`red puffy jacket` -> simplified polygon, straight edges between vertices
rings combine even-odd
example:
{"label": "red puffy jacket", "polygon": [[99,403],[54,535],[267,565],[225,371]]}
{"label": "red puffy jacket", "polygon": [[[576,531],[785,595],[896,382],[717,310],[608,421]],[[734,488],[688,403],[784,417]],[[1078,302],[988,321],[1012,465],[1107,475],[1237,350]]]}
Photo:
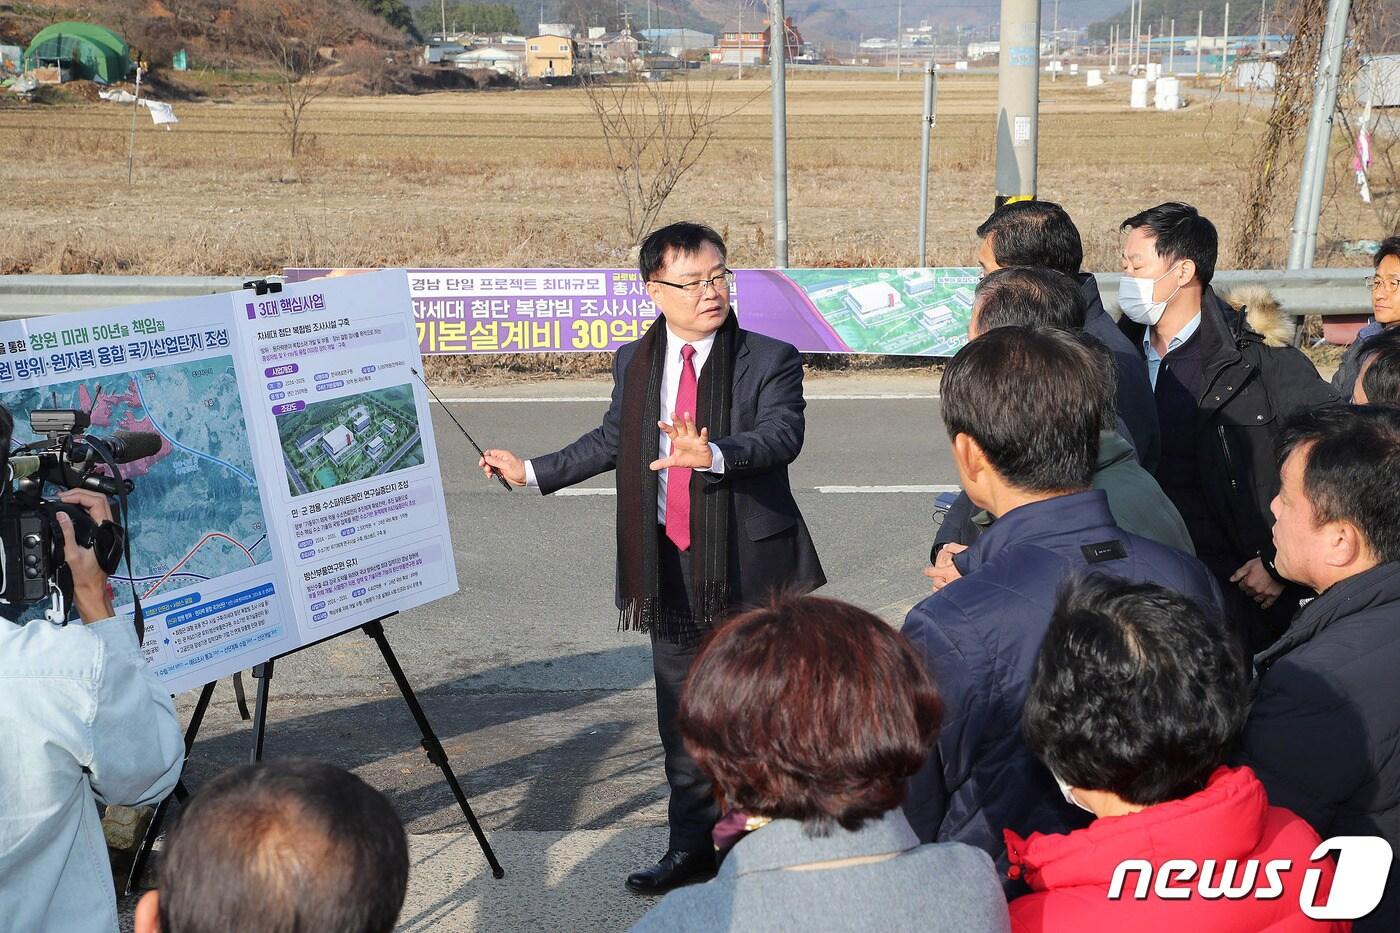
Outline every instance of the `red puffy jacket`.
{"label": "red puffy jacket", "polygon": [[[1351,929],[1351,922],[1309,920],[1299,907],[1307,869],[1321,869],[1314,903],[1325,904],[1336,867],[1330,856],[1313,863],[1308,860],[1321,838],[1306,822],[1288,810],[1269,805],[1265,789],[1249,767],[1221,767],[1199,793],[1128,815],[1098,818],[1089,827],[1066,834],[1033,834],[1027,839],[1006,831],[1012,877],[1022,876],[1033,892],[1011,902],[1010,911],[1014,931],[1132,931],[1136,933],[1254,933],[1258,931],[1322,933],[1344,933]],[[1135,898],[1144,871],[1122,871],[1120,898],[1108,897],[1118,865],[1132,859],[1147,860],[1158,870],[1166,860],[1181,859],[1195,863],[1195,874],[1173,873],[1169,888],[1188,891],[1187,897],[1166,899],[1157,894],[1158,874],[1144,882],[1146,897]],[[1290,860],[1290,868],[1277,872],[1285,891],[1276,897],[1204,898],[1197,885],[1219,886],[1233,866],[1233,885],[1242,887],[1249,860],[1257,860],[1251,892],[1269,888],[1264,865],[1272,860]],[[1214,861],[1210,878],[1203,878],[1206,860]]]}

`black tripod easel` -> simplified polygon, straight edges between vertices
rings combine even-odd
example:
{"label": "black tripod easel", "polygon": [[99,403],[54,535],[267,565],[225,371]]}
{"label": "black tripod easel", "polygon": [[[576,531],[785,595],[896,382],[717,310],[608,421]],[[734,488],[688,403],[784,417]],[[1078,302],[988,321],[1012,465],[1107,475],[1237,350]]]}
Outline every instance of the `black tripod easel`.
{"label": "black tripod easel", "polygon": [[[385,636],[382,624],[387,615],[361,625],[359,629],[375,642],[420,730],[422,745],[430,762],[438,766],[464,815],[496,879],[504,878],[504,872],[459,783],[444,750]],[[253,742],[249,762],[256,763],[262,759],[271,680],[276,662],[305,649],[345,634],[341,632],[275,657],[253,667],[252,672],[258,684],[253,714]],[[190,797],[182,779],[172,794],[158,805],[140,844],[125,886],[125,894],[129,896],[137,891],[154,843],[158,836],[172,798],[184,804]],[[211,682],[203,686],[185,733],[185,758],[187,762],[216,685]]]}

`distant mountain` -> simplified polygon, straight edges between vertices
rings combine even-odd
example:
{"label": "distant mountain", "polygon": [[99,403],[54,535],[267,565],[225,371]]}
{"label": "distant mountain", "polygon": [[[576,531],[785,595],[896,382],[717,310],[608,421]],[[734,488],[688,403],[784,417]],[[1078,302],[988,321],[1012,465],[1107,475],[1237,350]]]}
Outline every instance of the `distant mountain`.
{"label": "distant mountain", "polygon": [[[617,29],[625,13],[633,28],[688,27],[710,33],[754,27],[767,20],[767,3],[762,0],[543,0],[507,0],[518,11],[522,28],[529,29],[539,22],[568,22],[579,28],[594,25]],[[899,0],[791,0],[786,5],[787,14],[805,37],[815,41],[846,41],[881,36],[893,38],[900,15]],[[952,33],[958,26],[985,30],[999,23],[999,4],[986,0],[904,0],[902,21],[907,28],[927,23]],[[1126,9],[1126,0],[1061,0],[1059,15],[1060,26],[1085,26]],[[1042,0],[1043,27],[1048,31],[1054,19],[1054,0]],[[408,0],[410,6],[436,6],[439,0]]]}

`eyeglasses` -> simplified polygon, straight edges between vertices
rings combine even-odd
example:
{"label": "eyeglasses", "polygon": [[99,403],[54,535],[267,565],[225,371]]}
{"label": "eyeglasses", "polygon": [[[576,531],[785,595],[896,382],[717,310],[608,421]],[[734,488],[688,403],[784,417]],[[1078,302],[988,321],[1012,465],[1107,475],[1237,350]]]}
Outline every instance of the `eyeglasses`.
{"label": "eyeglasses", "polygon": [[1391,277],[1387,278],[1379,276],[1369,276],[1365,280],[1368,287],[1373,291],[1379,289],[1388,292],[1395,292],[1400,289],[1400,278]]}
{"label": "eyeglasses", "polygon": [[704,292],[706,287],[710,287],[717,293],[727,294],[732,290],[734,282],[734,273],[726,268],[722,273],[703,280],[683,284],[679,284],[653,278],[651,281],[678,289],[691,299],[698,299]]}

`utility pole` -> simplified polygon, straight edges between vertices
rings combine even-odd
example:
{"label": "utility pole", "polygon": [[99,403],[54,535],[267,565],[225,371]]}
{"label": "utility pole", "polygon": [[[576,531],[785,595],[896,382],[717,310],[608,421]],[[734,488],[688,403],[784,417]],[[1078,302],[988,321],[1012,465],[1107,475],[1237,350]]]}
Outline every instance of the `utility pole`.
{"label": "utility pole", "polygon": [[1267,0],[1261,0],[1259,34],[1259,41],[1257,50],[1256,50],[1261,59],[1266,50],[1267,22]]}
{"label": "utility pole", "polygon": [[770,20],[769,45],[772,91],[773,205],[774,221],[774,263],[776,268],[786,268],[788,264],[788,221],[785,84],[786,26],[783,0],[769,0]]}
{"label": "utility pole", "polygon": [[922,267],[926,266],[927,242],[928,195],[931,131],[936,124],[936,68],[931,56],[925,68],[924,87],[922,146],[921,155],[918,236],[918,266]]}
{"label": "utility pole", "polygon": [[1174,65],[1175,39],[1175,18],[1170,21],[1171,36],[1169,42],[1168,69],[1168,73],[1173,75],[1175,74]]}
{"label": "utility pole", "polygon": [[1147,29],[1147,33],[1144,57],[1144,70],[1149,69],[1151,64],[1151,53],[1152,27],[1150,24]]}
{"label": "utility pole", "polygon": [[1058,75],[1059,58],[1058,37],[1058,16],[1059,0],[1055,0],[1054,7],[1052,34],[1052,82],[1057,81]]}
{"label": "utility pole", "polygon": [[1034,199],[1036,192],[1038,133],[1040,18],[1040,0],[1001,0],[1000,46],[998,88],[997,169],[996,207],[1009,201]]}
{"label": "utility pole", "polygon": [[443,42],[446,43],[447,31],[447,24],[445,12],[445,0],[441,0],[440,4],[441,10],[442,28],[441,37]]}
{"label": "utility pole", "polygon": [[739,11],[739,27],[738,50],[739,67],[738,74],[739,80],[743,78],[745,39],[745,35],[743,23],[744,5],[744,0],[741,0]]}
{"label": "utility pole", "polygon": [[1311,269],[1316,249],[1317,233],[1333,117],[1336,107],[1339,71],[1344,50],[1346,26],[1350,8],[1350,0],[1330,0],[1324,35],[1320,50],[1298,196],[1291,230],[1288,269]]}
{"label": "utility pole", "polygon": [[1222,57],[1220,74],[1223,78],[1228,68],[1229,25],[1229,18],[1230,8],[1228,0],[1224,6],[1224,23],[1223,21],[1224,33],[1222,39]]}
{"label": "utility pole", "polygon": [[1203,10],[1198,10],[1198,40],[1196,48],[1196,64],[1195,75],[1198,79],[1201,74],[1203,35]]}
{"label": "utility pole", "polygon": [[141,87],[141,81],[143,73],[143,68],[138,60],[135,81],[135,96],[133,100],[128,155],[128,185],[133,184],[134,172],[134,146],[137,124],[137,114],[139,110]]}
{"label": "utility pole", "polygon": [[902,76],[902,37],[903,33],[902,20],[902,0],[899,0],[897,16],[896,45],[896,81],[900,80]]}
{"label": "utility pole", "polygon": [[1129,28],[1133,29],[1133,54],[1128,61],[1128,74],[1137,67],[1138,59],[1138,42],[1142,37],[1142,0],[1138,0],[1133,6],[1133,25]]}

